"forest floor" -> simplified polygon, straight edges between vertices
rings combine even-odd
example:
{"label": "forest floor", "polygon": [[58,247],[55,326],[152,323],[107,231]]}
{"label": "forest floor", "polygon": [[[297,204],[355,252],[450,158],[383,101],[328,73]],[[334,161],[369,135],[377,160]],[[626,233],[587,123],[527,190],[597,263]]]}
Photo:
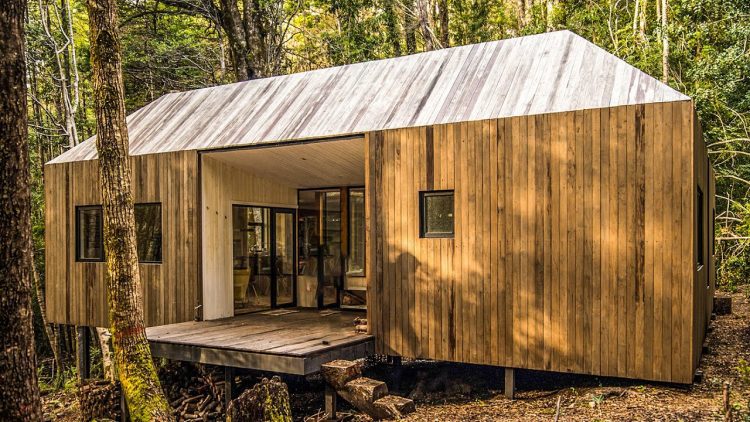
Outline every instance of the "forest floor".
{"label": "forest floor", "polygon": [[[369,364],[364,374],[387,382],[390,390],[395,394],[413,397],[417,410],[405,419],[409,421],[448,421],[553,420],[559,404],[559,420],[630,420],[723,420],[723,392],[725,381],[731,384],[731,403],[734,421],[750,421],[750,286],[746,286],[743,291],[732,294],[733,313],[729,315],[715,317],[708,335],[708,353],[703,355],[699,368],[703,373],[703,381],[687,386],[641,382],[621,379],[530,371],[516,371],[516,400],[507,400],[502,393],[503,373],[501,369],[484,366],[425,361],[405,361],[397,378],[393,367],[382,363]],[[284,377],[290,389],[291,406],[296,419],[307,422],[322,421],[323,383],[319,376],[306,378]],[[47,420],[80,421],[75,389],[43,394],[44,411]],[[341,411],[346,420],[359,421],[370,420],[365,416],[354,412],[343,404]],[[251,386],[262,374],[248,372],[240,376],[242,385]]]}

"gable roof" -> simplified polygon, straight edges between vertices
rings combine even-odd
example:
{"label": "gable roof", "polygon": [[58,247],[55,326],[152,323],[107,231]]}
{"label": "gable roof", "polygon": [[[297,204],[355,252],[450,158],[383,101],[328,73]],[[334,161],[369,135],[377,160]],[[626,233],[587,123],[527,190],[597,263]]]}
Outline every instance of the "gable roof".
{"label": "gable roof", "polygon": [[[433,51],[389,59],[354,64],[164,95],[127,117],[131,155],[136,155],[184,150],[197,150],[353,134],[377,130],[636,104],[688,100],[689,98],[570,31],[554,32]],[[95,140],[91,138],[54,159],[50,163],[96,159]]]}

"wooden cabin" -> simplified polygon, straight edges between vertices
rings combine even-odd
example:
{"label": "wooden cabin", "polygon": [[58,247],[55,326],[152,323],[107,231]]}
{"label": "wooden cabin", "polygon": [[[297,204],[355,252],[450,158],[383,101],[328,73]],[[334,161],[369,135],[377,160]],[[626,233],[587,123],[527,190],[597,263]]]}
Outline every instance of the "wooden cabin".
{"label": "wooden cabin", "polygon": [[[313,373],[326,358],[376,354],[690,384],[700,357],[715,286],[713,237],[714,179],[693,100],[571,32],[560,31],[165,95],[128,116],[140,268],[148,334],[154,353],[173,358],[294,373]],[[46,164],[46,304],[50,322],[94,326],[108,326],[101,202],[94,140],[89,139]],[[354,334],[352,320],[366,312],[368,334]]]}

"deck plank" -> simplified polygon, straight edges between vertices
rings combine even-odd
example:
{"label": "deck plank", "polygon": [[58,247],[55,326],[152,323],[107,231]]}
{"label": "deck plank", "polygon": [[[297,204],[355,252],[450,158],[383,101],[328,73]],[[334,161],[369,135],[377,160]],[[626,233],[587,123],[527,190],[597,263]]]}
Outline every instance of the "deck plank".
{"label": "deck plank", "polygon": [[323,316],[318,310],[300,310],[298,312],[281,315],[267,315],[259,312],[224,319],[209,321],[187,322],[147,328],[147,336],[155,355],[173,359],[295,374],[307,374],[317,371],[327,356],[352,359],[364,357],[374,352],[374,336],[354,332],[353,319],[362,314],[355,312],[340,312]]}

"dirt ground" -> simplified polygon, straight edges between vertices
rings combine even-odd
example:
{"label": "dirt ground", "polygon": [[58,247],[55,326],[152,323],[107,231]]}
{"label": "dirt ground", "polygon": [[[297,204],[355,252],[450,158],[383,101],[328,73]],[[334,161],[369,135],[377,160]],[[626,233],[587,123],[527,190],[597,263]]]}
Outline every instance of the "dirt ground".
{"label": "dirt ground", "polygon": [[[560,421],[577,420],[618,421],[647,420],[690,421],[723,420],[723,390],[725,381],[730,384],[733,421],[750,421],[750,285],[744,291],[733,294],[733,314],[716,318],[708,335],[709,353],[703,356],[700,367],[704,375],[702,381],[689,386],[637,382],[620,379],[529,371],[517,371],[517,398],[511,402],[502,395],[503,372],[497,368],[482,366],[423,361],[404,362],[399,375],[392,366],[375,362],[367,366],[366,375],[387,382],[391,393],[415,398],[417,412],[407,417],[407,421],[450,421],[553,420],[557,411]],[[283,380],[289,385],[292,410],[296,420],[310,422],[322,420],[323,396],[323,383],[319,376],[306,378],[288,377]],[[74,421],[79,419],[77,401],[73,390],[45,394],[43,398],[46,420]],[[369,420],[366,416],[358,414],[342,404],[342,412],[349,421]],[[251,385],[257,378],[269,375],[249,372],[242,374],[242,385]]]}

